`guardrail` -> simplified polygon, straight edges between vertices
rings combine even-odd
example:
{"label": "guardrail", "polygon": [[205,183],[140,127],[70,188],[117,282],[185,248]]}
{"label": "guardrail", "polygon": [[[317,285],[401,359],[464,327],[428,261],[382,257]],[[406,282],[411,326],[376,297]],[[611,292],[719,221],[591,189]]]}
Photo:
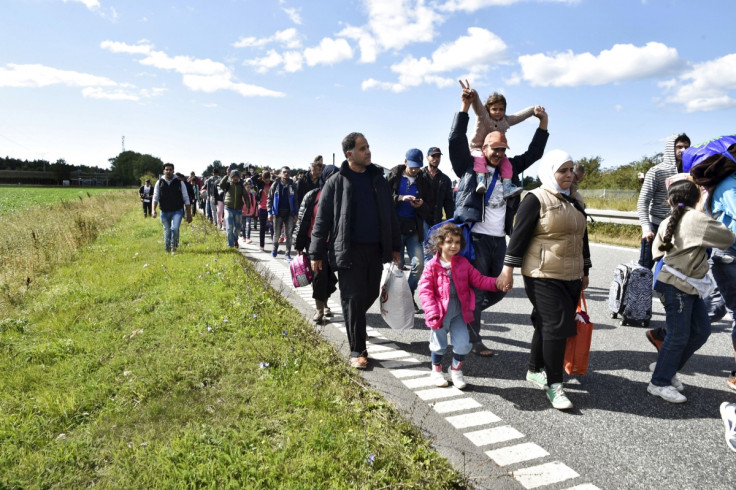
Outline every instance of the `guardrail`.
{"label": "guardrail", "polygon": [[632,225],[639,225],[638,215],[636,211],[625,211],[605,210],[586,208],[587,214],[591,216],[595,221],[599,222]]}

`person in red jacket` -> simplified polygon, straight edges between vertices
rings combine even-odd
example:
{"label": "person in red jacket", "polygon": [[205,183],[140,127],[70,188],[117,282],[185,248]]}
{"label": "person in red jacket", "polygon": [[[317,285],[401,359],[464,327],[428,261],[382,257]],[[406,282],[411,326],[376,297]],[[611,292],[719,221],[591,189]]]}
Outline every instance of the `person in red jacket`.
{"label": "person in red jacket", "polygon": [[432,236],[432,249],[435,255],[426,265],[419,284],[419,295],[425,314],[426,325],[432,330],[430,336],[430,347],[432,362],[431,378],[439,388],[449,385],[442,372],[441,359],[447,348],[449,333],[453,347],[453,359],[450,371],[453,385],[460,390],[467,386],[462,373],[462,365],[465,357],[472,349],[467,326],[473,319],[473,311],[475,307],[475,293],[472,287],[489,291],[497,291],[495,278],[482,275],[466,258],[458,253],[465,247],[465,240],[461,229],[453,223],[447,223],[439,228]]}

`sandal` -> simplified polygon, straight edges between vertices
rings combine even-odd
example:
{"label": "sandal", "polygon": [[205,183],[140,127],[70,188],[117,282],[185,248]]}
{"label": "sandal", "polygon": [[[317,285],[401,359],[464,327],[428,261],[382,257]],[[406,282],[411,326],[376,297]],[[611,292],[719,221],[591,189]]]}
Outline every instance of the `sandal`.
{"label": "sandal", "polygon": [[350,359],[350,363],[351,367],[358,369],[364,369],[367,367],[368,363],[368,359],[364,356],[359,356],[361,357],[351,357]]}
{"label": "sandal", "polygon": [[481,342],[473,344],[471,351],[474,355],[481,357],[493,357],[496,353],[492,350],[488,348]]}
{"label": "sandal", "polygon": [[333,315],[330,308],[329,307],[325,307],[324,310],[324,316],[329,318],[333,317]]}

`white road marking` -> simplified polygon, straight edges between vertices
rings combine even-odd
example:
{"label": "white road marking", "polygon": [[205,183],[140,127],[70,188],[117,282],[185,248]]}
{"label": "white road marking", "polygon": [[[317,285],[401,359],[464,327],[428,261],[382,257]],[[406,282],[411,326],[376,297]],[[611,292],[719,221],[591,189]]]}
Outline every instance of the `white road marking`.
{"label": "white road marking", "polygon": [[393,351],[378,352],[369,356],[374,359],[379,360],[383,360],[398,359],[411,356],[411,354],[403,350],[391,350]]}
{"label": "white road marking", "polygon": [[516,445],[505,447],[496,450],[486,451],[486,454],[500,466],[506,466],[517,463],[547,456],[550,454],[541,447],[533,443],[524,443]]}
{"label": "white road marking", "polygon": [[433,409],[438,413],[447,413],[478,408],[483,406],[473,398],[463,398],[454,400],[439,402],[433,404]]}
{"label": "white road marking", "polygon": [[425,390],[416,391],[415,393],[423,400],[432,400],[457,396],[463,395],[462,391],[454,387],[446,387],[444,388],[437,388]]}
{"label": "white road marking", "polygon": [[561,462],[553,462],[531,467],[521,469],[513,472],[514,478],[522,484],[525,488],[530,489],[553,484],[580,476],[579,474]]}
{"label": "white road marking", "polygon": [[415,367],[420,361],[414,358],[408,357],[410,358],[403,358],[399,360],[385,360],[381,362],[383,367],[389,369],[398,369],[406,367]]}
{"label": "white road marking", "polygon": [[483,446],[507,441],[524,437],[524,435],[517,430],[510,426],[503,426],[499,427],[471,432],[463,434],[477,446]]}
{"label": "white road marking", "polygon": [[460,415],[447,417],[446,420],[452,424],[455,428],[460,429],[495,423],[501,421],[500,417],[489,411],[481,411]]}
{"label": "white road marking", "polygon": [[[419,378],[415,378],[402,380],[402,383],[410,389],[424,388],[431,386],[435,386],[435,381],[428,376],[426,376]],[[425,375],[427,374],[425,370]]]}
{"label": "white road marking", "polygon": [[403,369],[395,369],[390,371],[395,377],[400,379],[404,378],[421,376],[425,376],[429,373],[427,369],[413,369],[405,368]]}

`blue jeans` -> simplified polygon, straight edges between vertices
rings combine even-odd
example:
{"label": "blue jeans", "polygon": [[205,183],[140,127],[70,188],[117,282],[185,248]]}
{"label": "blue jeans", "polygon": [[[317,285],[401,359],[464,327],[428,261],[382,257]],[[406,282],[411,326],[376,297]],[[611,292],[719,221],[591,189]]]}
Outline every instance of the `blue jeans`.
{"label": "blue jeans", "polygon": [[411,268],[408,280],[409,286],[413,294],[416,289],[424,268],[424,256],[423,245],[416,233],[401,234],[401,241],[402,245],[400,250],[399,267],[403,268],[405,261],[405,250],[411,258]]}
{"label": "blue jeans", "polygon": [[654,289],[663,295],[663,299],[666,315],[666,324],[667,334],[658,355],[656,367],[651,378],[652,385],[661,386],[667,386],[671,384],[671,379],[686,363],[689,359],[707,340],[711,332],[710,322],[704,301],[697,295],[688,294],[669,284],[658,282]]}
{"label": "blue jeans", "polygon": [[[640,256],[638,263],[643,267],[647,268],[651,270],[654,265],[654,261],[652,257],[652,250],[653,238],[648,241],[642,237],[641,241]],[[650,223],[650,229],[656,236],[659,226],[652,223]]]}
{"label": "blue jeans", "polygon": [[472,347],[469,339],[468,330],[462,315],[460,301],[456,298],[451,298],[448,305],[448,310],[443,320],[442,329],[431,330],[429,344],[431,352],[440,356],[445,353],[448,345],[448,333],[450,336],[453,347],[453,354],[464,356],[469,353]]}
{"label": "blue jeans", "polygon": [[183,208],[175,211],[161,211],[161,217],[160,217],[164,230],[164,238],[165,248],[167,252],[177,248],[179,244],[179,230],[183,215]]}
{"label": "blue jeans", "polygon": [[251,229],[252,216],[247,216],[243,219],[245,219],[245,231],[244,235],[246,239],[250,239]]}
{"label": "blue jeans", "polygon": [[733,317],[736,306],[736,250],[730,248],[724,251],[714,249],[712,256],[712,273],[722,296],[725,301],[725,306],[732,316],[732,328],[731,337],[736,351],[736,321]]}
{"label": "blue jeans", "polygon": [[[501,237],[496,237],[478,233],[472,233],[472,239],[476,257],[472,264],[480,273],[486,276],[498,277],[503,268],[503,262],[506,251],[506,241],[505,236]],[[480,319],[482,311],[487,308],[494,305],[504,298],[506,293],[501,291],[491,292],[474,288],[476,301],[474,313],[474,320],[468,326],[469,330],[470,340],[473,343],[481,342],[480,329]]]}
{"label": "blue jeans", "polygon": [[233,209],[225,206],[225,217],[228,246],[231,247],[237,246],[237,240],[239,235],[242,222],[242,209]]}
{"label": "blue jeans", "polygon": [[213,214],[212,209],[211,202],[208,198],[206,201],[205,214],[206,218],[211,222],[213,221]]}

